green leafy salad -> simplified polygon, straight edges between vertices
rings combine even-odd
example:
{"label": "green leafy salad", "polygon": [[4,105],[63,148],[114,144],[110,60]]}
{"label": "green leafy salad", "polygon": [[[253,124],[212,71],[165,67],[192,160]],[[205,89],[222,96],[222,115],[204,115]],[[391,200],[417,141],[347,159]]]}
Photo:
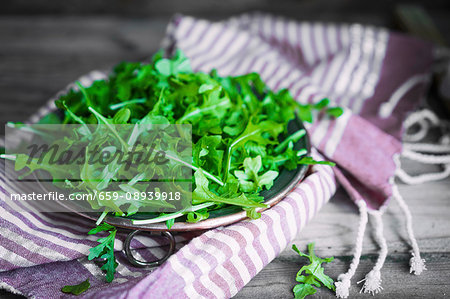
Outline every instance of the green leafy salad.
{"label": "green leafy salad", "polygon": [[[177,51],[173,57],[166,59],[160,51],[153,57],[151,63],[125,62],[117,65],[106,80],[96,80],[91,86],[83,86],[78,82],[76,88],[59,97],[56,104],[60,111],[44,116],[39,123],[44,124],[108,124],[190,124],[192,128],[192,161],[186,165],[192,172],[192,207],[172,213],[150,213],[149,218],[152,222],[166,222],[169,229],[177,217],[188,222],[197,222],[208,218],[211,211],[233,206],[237,206],[246,211],[249,218],[261,217],[257,209],[266,207],[261,192],[270,189],[282,169],[293,170],[300,164],[334,164],[323,160],[319,162],[307,156],[307,149],[295,149],[294,145],[307,134],[304,129],[288,134],[288,123],[297,117],[303,122],[312,122],[314,111],[338,117],[343,111],[337,107],[328,107],[329,100],[325,99],[316,104],[298,104],[286,89],[271,91],[256,72],[234,77],[220,77],[214,69],[211,73],[193,72],[187,59],[181,51]],[[139,207],[129,202],[122,206],[118,204],[112,209],[100,210],[103,214],[97,223],[98,227],[89,233],[94,234],[101,231],[109,232],[109,236],[99,239],[99,245],[91,250],[90,260],[97,257],[106,259],[105,267],[108,282],[113,279],[116,265],[113,255],[113,248],[116,229],[100,222],[109,213],[119,216],[129,217],[139,212]],[[99,191],[107,187],[108,182],[119,180],[125,168],[107,166],[97,170],[99,182],[82,185],[89,192]],[[64,182],[72,187],[77,182]],[[137,172],[134,180],[140,180]]]}

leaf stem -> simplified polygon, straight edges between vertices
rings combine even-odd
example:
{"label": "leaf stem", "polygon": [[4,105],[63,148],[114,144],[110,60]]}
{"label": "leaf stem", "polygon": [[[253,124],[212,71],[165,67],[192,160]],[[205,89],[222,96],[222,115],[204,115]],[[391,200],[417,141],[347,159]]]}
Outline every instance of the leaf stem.
{"label": "leaf stem", "polygon": [[119,103],[110,105],[109,108],[112,110],[116,110],[125,106],[133,104],[142,104],[146,102],[146,99],[144,98],[138,98],[140,99],[135,99],[127,101],[126,101]]}
{"label": "leaf stem", "polygon": [[86,103],[88,106],[92,106],[92,103],[85,88],[83,87],[79,81],[77,81],[76,84],[78,86],[86,101]]}
{"label": "leaf stem", "polygon": [[108,214],[108,210],[106,208],[102,213],[98,219],[96,223],[97,226],[101,224],[101,223],[107,215]]}
{"label": "leaf stem", "polygon": [[289,136],[277,146],[274,150],[274,152],[278,154],[286,148],[290,142],[296,143],[301,138],[304,136],[305,136],[306,132],[304,129],[301,129],[297,131]]}
{"label": "leaf stem", "polygon": [[230,100],[227,98],[224,100],[223,100],[217,104],[216,104],[202,108],[198,108],[182,116],[177,122],[177,123],[181,123],[186,120],[198,114],[203,113],[207,111],[213,110],[213,111],[217,108],[221,106],[226,106],[230,104]]}
{"label": "leaf stem", "polygon": [[182,216],[187,212],[192,212],[216,205],[216,203],[208,202],[209,203],[204,203],[187,208],[182,210],[178,212],[172,213],[154,218],[150,219],[142,220],[132,220],[133,225],[141,225],[159,223],[169,220],[181,217]]}
{"label": "leaf stem", "polygon": [[46,137],[50,137],[52,136],[44,132],[42,132],[38,130],[34,127],[30,127],[29,125],[23,124],[16,124],[12,122],[7,122],[7,126],[11,128],[12,128],[25,131],[25,132],[29,132],[33,133]]}
{"label": "leaf stem", "polygon": [[63,107],[64,107],[69,114],[74,120],[83,125],[84,128],[87,129],[88,132],[91,133],[88,126],[87,125],[84,121],[69,109],[65,102],[62,102]]}
{"label": "leaf stem", "polygon": [[[168,158],[178,162],[194,170],[195,171],[199,170],[200,168],[195,166],[180,159],[172,156],[166,153],[165,156]],[[210,173],[203,169],[201,169],[202,171],[205,175],[206,176],[211,179],[217,183],[221,186],[224,186],[224,184],[221,180]]]}
{"label": "leaf stem", "polygon": [[6,160],[16,161],[17,157],[16,155],[4,154],[0,154],[0,158],[2,158]]}

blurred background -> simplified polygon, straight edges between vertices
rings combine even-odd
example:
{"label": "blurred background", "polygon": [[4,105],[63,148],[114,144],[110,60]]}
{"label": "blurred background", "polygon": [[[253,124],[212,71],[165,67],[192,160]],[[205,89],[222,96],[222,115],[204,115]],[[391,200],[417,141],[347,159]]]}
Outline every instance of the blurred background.
{"label": "blurred background", "polygon": [[450,0],[402,1],[378,0],[374,1],[346,0],[327,1],[323,0],[197,0],[193,1],[179,0],[66,0],[62,1],[50,0],[3,0],[0,9],[0,107],[1,135],[4,131],[3,124],[7,121],[23,121],[59,90],[75,79],[91,70],[98,69],[106,69],[123,60],[138,60],[150,55],[158,49],[167,24],[175,12],[213,20],[218,20],[246,12],[261,11],[285,16],[298,20],[312,20],[317,21],[371,24],[398,30],[402,28],[395,13],[397,7],[413,4],[423,8],[442,34],[444,40],[450,41]]}

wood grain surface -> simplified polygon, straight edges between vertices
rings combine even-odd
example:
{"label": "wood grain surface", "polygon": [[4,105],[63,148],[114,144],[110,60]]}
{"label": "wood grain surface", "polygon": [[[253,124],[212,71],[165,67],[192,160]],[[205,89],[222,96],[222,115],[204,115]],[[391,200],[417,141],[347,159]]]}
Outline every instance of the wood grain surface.
{"label": "wood grain surface", "polygon": [[[83,74],[95,69],[106,69],[123,60],[139,60],[150,55],[158,48],[167,23],[173,13],[178,12],[214,19],[218,19],[246,11],[255,10],[269,11],[301,19],[343,22],[356,22],[393,27],[391,9],[395,3],[386,0],[380,1],[275,1],[248,0],[216,1],[185,1],[177,0],[155,1],[110,1],[102,0],[80,1],[71,0],[65,1],[14,1],[6,0],[0,9],[0,119],[1,125],[0,134],[3,134],[5,121],[23,121],[42,105],[60,89]],[[383,290],[377,298],[442,298],[450,296],[450,179],[418,186],[400,185],[400,190],[412,210],[416,235],[428,268],[420,277],[408,273],[409,247],[405,232],[404,219],[394,201],[383,218],[390,253],[382,270]],[[357,210],[341,189],[297,237],[294,243],[305,251],[307,243],[315,241],[318,256],[335,256],[335,261],[325,267],[332,279],[346,270],[350,262],[355,236],[355,226],[358,220]],[[295,281],[295,274],[306,261],[294,252],[289,247],[237,294],[236,298],[290,298]],[[369,225],[364,242],[362,261],[353,280],[351,298],[369,298],[369,294],[360,294],[356,281],[363,279],[365,274],[370,271],[377,257],[377,249]],[[425,5],[446,38],[450,41],[450,20],[446,1],[425,1]],[[333,298],[335,294],[321,288],[315,297]],[[12,295],[0,291],[0,298],[16,298]]]}

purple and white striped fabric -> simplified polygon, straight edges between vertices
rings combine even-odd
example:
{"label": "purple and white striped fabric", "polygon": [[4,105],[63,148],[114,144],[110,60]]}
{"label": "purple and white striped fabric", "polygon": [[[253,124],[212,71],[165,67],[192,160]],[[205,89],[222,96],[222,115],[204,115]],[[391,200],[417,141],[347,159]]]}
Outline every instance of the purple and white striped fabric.
{"label": "purple and white striped fabric", "polygon": [[[95,237],[86,235],[94,223],[70,214],[18,213],[0,201],[0,287],[19,292],[29,297],[44,298],[61,297],[61,286],[90,279],[92,287],[84,296],[90,298],[227,298],[234,295],[285,248],[296,235],[333,195],[338,182],[347,190],[354,201],[364,200],[372,210],[382,207],[392,195],[391,179],[396,168],[393,158],[402,148],[400,138],[403,121],[407,114],[416,108],[426,89],[432,57],[431,46],[422,41],[369,26],[297,22],[269,15],[251,14],[216,23],[178,15],[169,26],[165,47],[182,49],[191,60],[194,70],[209,71],[215,67],[221,75],[236,75],[257,71],[272,89],[288,88],[296,100],[304,103],[317,101],[325,97],[346,108],[344,115],[335,120],[320,115],[318,121],[308,129],[314,147],[313,154],[318,160],[323,156],[338,163],[338,167],[314,166],[312,171],[298,187],[276,206],[264,212],[261,218],[211,230],[200,234],[180,234],[176,237],[179,249],[163,266],[151,272],[130,266],[121,251],[124,234],[119,234],[116,246],[119,264],[117,277],[113,283],[107,284],[99,267],[85,258],[89,249],[96,244]],[[138,248],[136,255],[145,261],[164,255],[164,243],[138,237],[131,246]],[[98,71],[81,79],[84,85],[103,76]],[[5,184],[0,172],[1,192],[7,195],[16,188]],[[54,107],[50,104],[31,119],[35,121]]]}

